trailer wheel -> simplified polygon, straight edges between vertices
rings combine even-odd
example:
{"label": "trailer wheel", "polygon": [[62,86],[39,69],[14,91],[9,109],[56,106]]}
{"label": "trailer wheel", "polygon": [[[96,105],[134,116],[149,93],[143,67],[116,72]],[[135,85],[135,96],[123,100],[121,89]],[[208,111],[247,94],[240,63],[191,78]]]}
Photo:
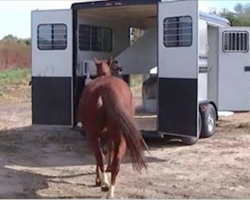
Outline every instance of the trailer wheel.
{"label": "trailer wheel", "polygon": [[212,104],[208,104],[203,108],[205,109],[201,109],[201,118],[202,122],[201,131],[201,136],[202,138],[206,138],[210,137],[214,134],[216,125],[216,112],[214,106]]}
{"label": "trailer wheel", "polygon": [[202,120],[200,110],[199,112],[199,116],[198,114],[199,119],[198,130],[199,130],[198,137],[199,139],[201,135],[202,125]]}
{"label": "trailer wheel", "polygon": [[186,145],[192,145],[196,144],[200,137],[202,125],[202,121],[200,111],[199,113],[199,121],[198,128],[199,132],[198,133],[198,137],[184,137],[182,138],[182,142]]}
{"label": "trailer wheel", "polygon": [[183,144],[188,145],[193,145],[197,143],[198,139],[199,138],[193,137],[191,137],[187,138],[189,137],[184,138],[183,136],[182,140]]}

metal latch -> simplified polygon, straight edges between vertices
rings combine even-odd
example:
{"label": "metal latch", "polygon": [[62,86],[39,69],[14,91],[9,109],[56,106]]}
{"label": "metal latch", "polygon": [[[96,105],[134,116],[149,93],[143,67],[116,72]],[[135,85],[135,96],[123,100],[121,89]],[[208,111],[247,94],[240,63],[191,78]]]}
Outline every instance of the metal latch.
{"label": "metal latch", "polygon": [[244,70],[246,71],[244,72],[250,72],[250,66],[245,66]]}

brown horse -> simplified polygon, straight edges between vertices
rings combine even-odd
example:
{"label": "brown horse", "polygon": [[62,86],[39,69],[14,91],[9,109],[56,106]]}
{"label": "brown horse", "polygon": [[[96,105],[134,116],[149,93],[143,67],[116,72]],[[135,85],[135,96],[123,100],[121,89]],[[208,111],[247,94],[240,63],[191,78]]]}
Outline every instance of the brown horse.
{"label": "brown horse", "polygon": [[[112,61],[104,62],[106,61],[101,62],[95,59],[94,59],[97,70],[98,77],[89,83],[84,90],[79,105],[79,116],[87,135],[88,141],[94,151],[97,165],[96,176],[96,182],[100,178],[102,190],[109,190],[107,198],[114,198],[114,190],[116,178],[119,172],[121,162],[125,154],[127,149],[129,150],[134,170],[140,171],[143,168],[147,167],[143,152],[143,147],[147,148],[147,147],[140,133],[137,129],[133,121],[133,117],[135,112],[132,96],[130,89],[126,82],[119,78],[112,76],[111,69]],[[104,157],[103,150],[101,147],[101,140],[112,141],[109,150],[111,154],[110,159],[111,163],[110,167],[111,177],[111,181],[110,185],[104,170]],[[100,169],[100,175],[98,169]]]}

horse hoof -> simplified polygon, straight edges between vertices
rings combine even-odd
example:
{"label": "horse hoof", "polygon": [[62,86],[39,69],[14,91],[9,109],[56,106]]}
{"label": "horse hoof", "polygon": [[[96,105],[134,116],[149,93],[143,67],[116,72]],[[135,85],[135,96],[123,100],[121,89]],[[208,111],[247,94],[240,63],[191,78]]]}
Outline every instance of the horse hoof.
{"label": "horse hoof", "polygon": [[102,192],[108,192],[109,191],[109,187],[107,186],[102,186],[101,188]]}
{"label": "horse hoof", "polygon": [[108,194],[106,198],[109,199],[114,199],[114,195],[110,194]]}

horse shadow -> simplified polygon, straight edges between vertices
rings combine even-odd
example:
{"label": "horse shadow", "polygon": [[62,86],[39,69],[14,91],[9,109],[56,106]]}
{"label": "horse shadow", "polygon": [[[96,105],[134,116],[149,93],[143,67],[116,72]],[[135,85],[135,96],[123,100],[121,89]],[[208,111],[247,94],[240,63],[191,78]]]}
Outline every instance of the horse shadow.
{"label": "horse shadow", "polygon": [[[16,128],[6,130],[0,130],[0,194],[0,198],[36,198],[61,198],[57,196],[50,196],[40,192],[49,189],[50,184],[55,184],[59,181],[61,183],[70,184],[68,181],[64,182],[63,179],[71,179],[81,177],[95,180],[94,179],[94,172],[95,160],[93,155],[87,144],[85,134],[78,129],[72,130],[68,128],[43,127],[29,126],[26,127]],[[89,171],[81,170],[73,174],[68,174],[64,175],[58,174],[49,174],[38,172],[42,168],[60,169],[71,166],[69,167],[86,166],[92,166],[93,169]],[[146,137],[145,139],[151,151],[161,148],[171,148],[181,146],[177,143],[169,145],[163,138],[150,138]],[[151,155],[147,155],[147,163],[166,162],[168,161],[155,157]],[[102,198],[100,196],[81,195],[75,196],[70,195],[62,198]],[[94,187],[93,183],[89,184],[83,183],[80,180],[80,183],[73,183],[77,186]],[[130,161],[127,155],[122,163],[129,163]],[[6,191],[3,194],[1,191]],[[9,187],[12,189],[7,189]]]}

